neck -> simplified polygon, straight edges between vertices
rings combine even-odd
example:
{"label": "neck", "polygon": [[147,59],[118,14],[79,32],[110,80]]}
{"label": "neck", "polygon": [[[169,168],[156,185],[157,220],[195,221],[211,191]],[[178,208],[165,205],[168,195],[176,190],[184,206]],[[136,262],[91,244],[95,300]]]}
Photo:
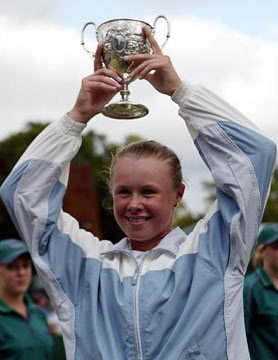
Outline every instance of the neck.
{"label": "neck", "polygon": [[1,299],[9,306],[13,308],[16,308],[25,305],[24,300],[24,294],[20,293],[12,294],[6,292],[2,292],[1,290],[0,295]]}
{"label": "neck", "polygon": [[149,240],[141,241],[130,239],[132,250],[144,251],[148,251],[154,248],[160,243],[161,239],[165,237],[169,232],[168,230]]}

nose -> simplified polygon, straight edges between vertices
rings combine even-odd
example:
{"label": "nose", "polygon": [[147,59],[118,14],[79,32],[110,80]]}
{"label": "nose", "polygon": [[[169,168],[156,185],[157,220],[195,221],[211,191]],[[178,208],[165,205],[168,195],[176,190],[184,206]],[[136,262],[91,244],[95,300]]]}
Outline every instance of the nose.
{"label": "nose", "polygon": [[142,208],[142,204],[140,196],[137,194],[132,194],[130,197],[128,205],[128,209],[131,210],[141,209]]}
{"label": "nose", "polygon": [[25,264],[17,264],[16,269],[16,271],[19,276],[23,276],[28,272],[29,268],[29,266]]}
{"label": "nose", "polygon": [[26,271],[26,269],[23,265],[19,265],[17,268],[17,271],[18,275],[24,275]]}

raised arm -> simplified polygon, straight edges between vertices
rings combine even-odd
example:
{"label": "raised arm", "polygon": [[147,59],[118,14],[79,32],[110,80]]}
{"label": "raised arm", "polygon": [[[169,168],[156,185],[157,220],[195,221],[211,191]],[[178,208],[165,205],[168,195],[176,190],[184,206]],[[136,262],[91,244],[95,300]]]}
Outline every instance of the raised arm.
{"label": "raised arm", "polygon": [[183,83],[174,94],[172,99],[180,106],[179,113],[185,121],[190,133],[199,152],[204,161],[209,168],[216,185],[217,200],[207,215],[207,221],[218,212],[220,219],[219,225],[222,232],[226,227],[230,242],[229,266],[244,276],[257,235],[268,195],[276,157],[276,148],[274,143],[263,135],[254,125],[239,112],[215,94],[203,87]]}
{"label": "raised arm", "polygon": [[[115,72],[101,67],[101,46],[99,46],[96,57],[94,74],[84,79],[75,105],[70,113],[74,120],[67,115],[49,125],[33,142],[22,156],[1,188],[1,195],[14,223],[22,237],[26,241],[38,271],[44,273],[45,284],[46,288],[51,287],[51,293],[57,293],[57,289],[61,288],[70,294],[71,300],[75,303],[82,292],[79,287],[84,276],[83,260],[87,257],[92,258],[98,263],[100,252],[111,243],[107,241],[100,241],[90,233],[80,229],[77,221],[69,215],[62,211],[62,203],[68,180],[70,162],[79,149],[82,140],[81,133],[89,119],[98,113],[102,108],[121,88],[120,80]],[[58,301],[64,301],[61,296],[57,294]]]}

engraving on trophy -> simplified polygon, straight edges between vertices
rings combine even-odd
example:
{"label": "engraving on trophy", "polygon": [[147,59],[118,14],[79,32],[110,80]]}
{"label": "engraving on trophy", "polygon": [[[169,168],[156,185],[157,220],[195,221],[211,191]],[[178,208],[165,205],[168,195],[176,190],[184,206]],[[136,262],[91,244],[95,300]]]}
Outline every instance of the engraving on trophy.
{"label": "engraving on trophy", "polygon": [[154,36],[156,23],[158,19],[163,18],[167,24],[167,30],[166,39],[161,46],[161,49],[165,45],[170,35],[170,26],[165,16],[161,15],[156,17],[152,26],[143,21],[131,19],[115,19],[103,23],[96,28],[95,23],[91,22],[85,24],[81,33],[81,44],[90,57],[94,57],[95,54],[85,48],[84,33],[87,26],[92,24],[96,29],[96,37],[98,42],[103,44],[103,53],[102,55],[104,63],[107,68],[113,69],[123,76],[123,88],[120,92],[121,96],[121,100],[117,102],[106,105],[102,111],[105,116],[120,119],[133,119],[142,117],[148,114],[148,110],[146,106],[129,101],[129,93],[128,86],[130,82],[136,80],[136,78],[130,79],[129,75],[133,69],[137,66],[136,62],[128,62],[123,59],[123,56],[145,54],[151,54],[153,51],[150,43],[143,32],[142,27],[147,27]]}
{"label": "engraving on trophy", "polygon": [[123,60],[123,56],[131,55],[135,54],[152,53],[152,49],[150,44],[148,40],[146,40],[142,33],[132,33],[129,28],[125,27],[119,27],[115,28],[109,29],[104,37],[103,45],[104,47],[104,62],[107,67],[112,68],[121,73],[130,72],[129,63]]}

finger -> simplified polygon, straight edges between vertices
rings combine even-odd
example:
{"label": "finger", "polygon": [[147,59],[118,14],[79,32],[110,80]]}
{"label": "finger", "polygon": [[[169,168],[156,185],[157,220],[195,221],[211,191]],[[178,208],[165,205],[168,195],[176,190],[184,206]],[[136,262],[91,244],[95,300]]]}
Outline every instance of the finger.
{"label": "finger", "polygon": [[150,65],[146,67],[139,73],[138,77],[141,81],[141,79],[146,79],[146,76],[149,75],[153,76],[155,72],[159,67],[160,66],[155,66],[152,64],[150,64]]}
{"label": "finger", "polygon": [[121,90],[121,86],[119,87],[116,82],[108,78],[102,77],[100,76],[93,79],[85,79],[85,81],[83,83],[83,91],[88,92],[92,92],[99,91],[100,89],[114,90],[118,91]]}
{"label": "finger", "polygon": [[108,92],[112,92],[116,93],[121,89],[119,89],[114,86],[113,86],[103,83],[101,83],[101,82],[97,84],[97,89],[100,90]]}
{"label": "finger", "polygon": [[95,76],[101,76],[99,75],[105,76],[109,78],[110,78],[114,79],[117,83],[121,84],[123,83],[123,79],[116,73],[116,71],[106,68],[102,68],[98,70],[93,74],[88,76],[87,78],[90,80],[95,78]]}
{"label": "finger", "polygon": [[129,66],[128,64],[127,72],[131,72],[136,66],[136,62],[135,61],[131,61],[133,62],[130,62]]}
{"label": "finger", "polygon": [[103,45],[100,43],[97,48],[95,55],[94,66],[94,71],[96,71],[102,68],[102,59]]}
{"label": "finger", "polygon": [[128,62],[132,62],[133,61],[137,62],[141,62],[145,60],[153,59],[157,59],[157,58],[161,57],[161,55],[147,54],[139,54],[137,55],[132,55],[124,56],[123,59],[124,60]]}
{"label": "finger", "polygon": [[162,52],[158,44],[148,27],[144,26],[142,29],[144,34],[149,41],[152,47],[153,51],[154,54],[158,54],[161,55],[162,53]]}
{"label": "finger", "polygon": [[145,61],[138,66],[130,75],[131,78],[138,76],[141,78],[143,74],[144,75],[152,70],[156,70],[163,65],[163,63],[160,58],[158,59],[152,59]]}
{"label": "finger", "polygon": [[94,86],[99,83],[104,83],[108,85],[112,86],[118,89],[121,89],[122,87],[122,85],[118,83],[118,82],[113,79],[109,78],[105,76],[95,76],[94,78],[88,81],[88,85],[93,86]]}

